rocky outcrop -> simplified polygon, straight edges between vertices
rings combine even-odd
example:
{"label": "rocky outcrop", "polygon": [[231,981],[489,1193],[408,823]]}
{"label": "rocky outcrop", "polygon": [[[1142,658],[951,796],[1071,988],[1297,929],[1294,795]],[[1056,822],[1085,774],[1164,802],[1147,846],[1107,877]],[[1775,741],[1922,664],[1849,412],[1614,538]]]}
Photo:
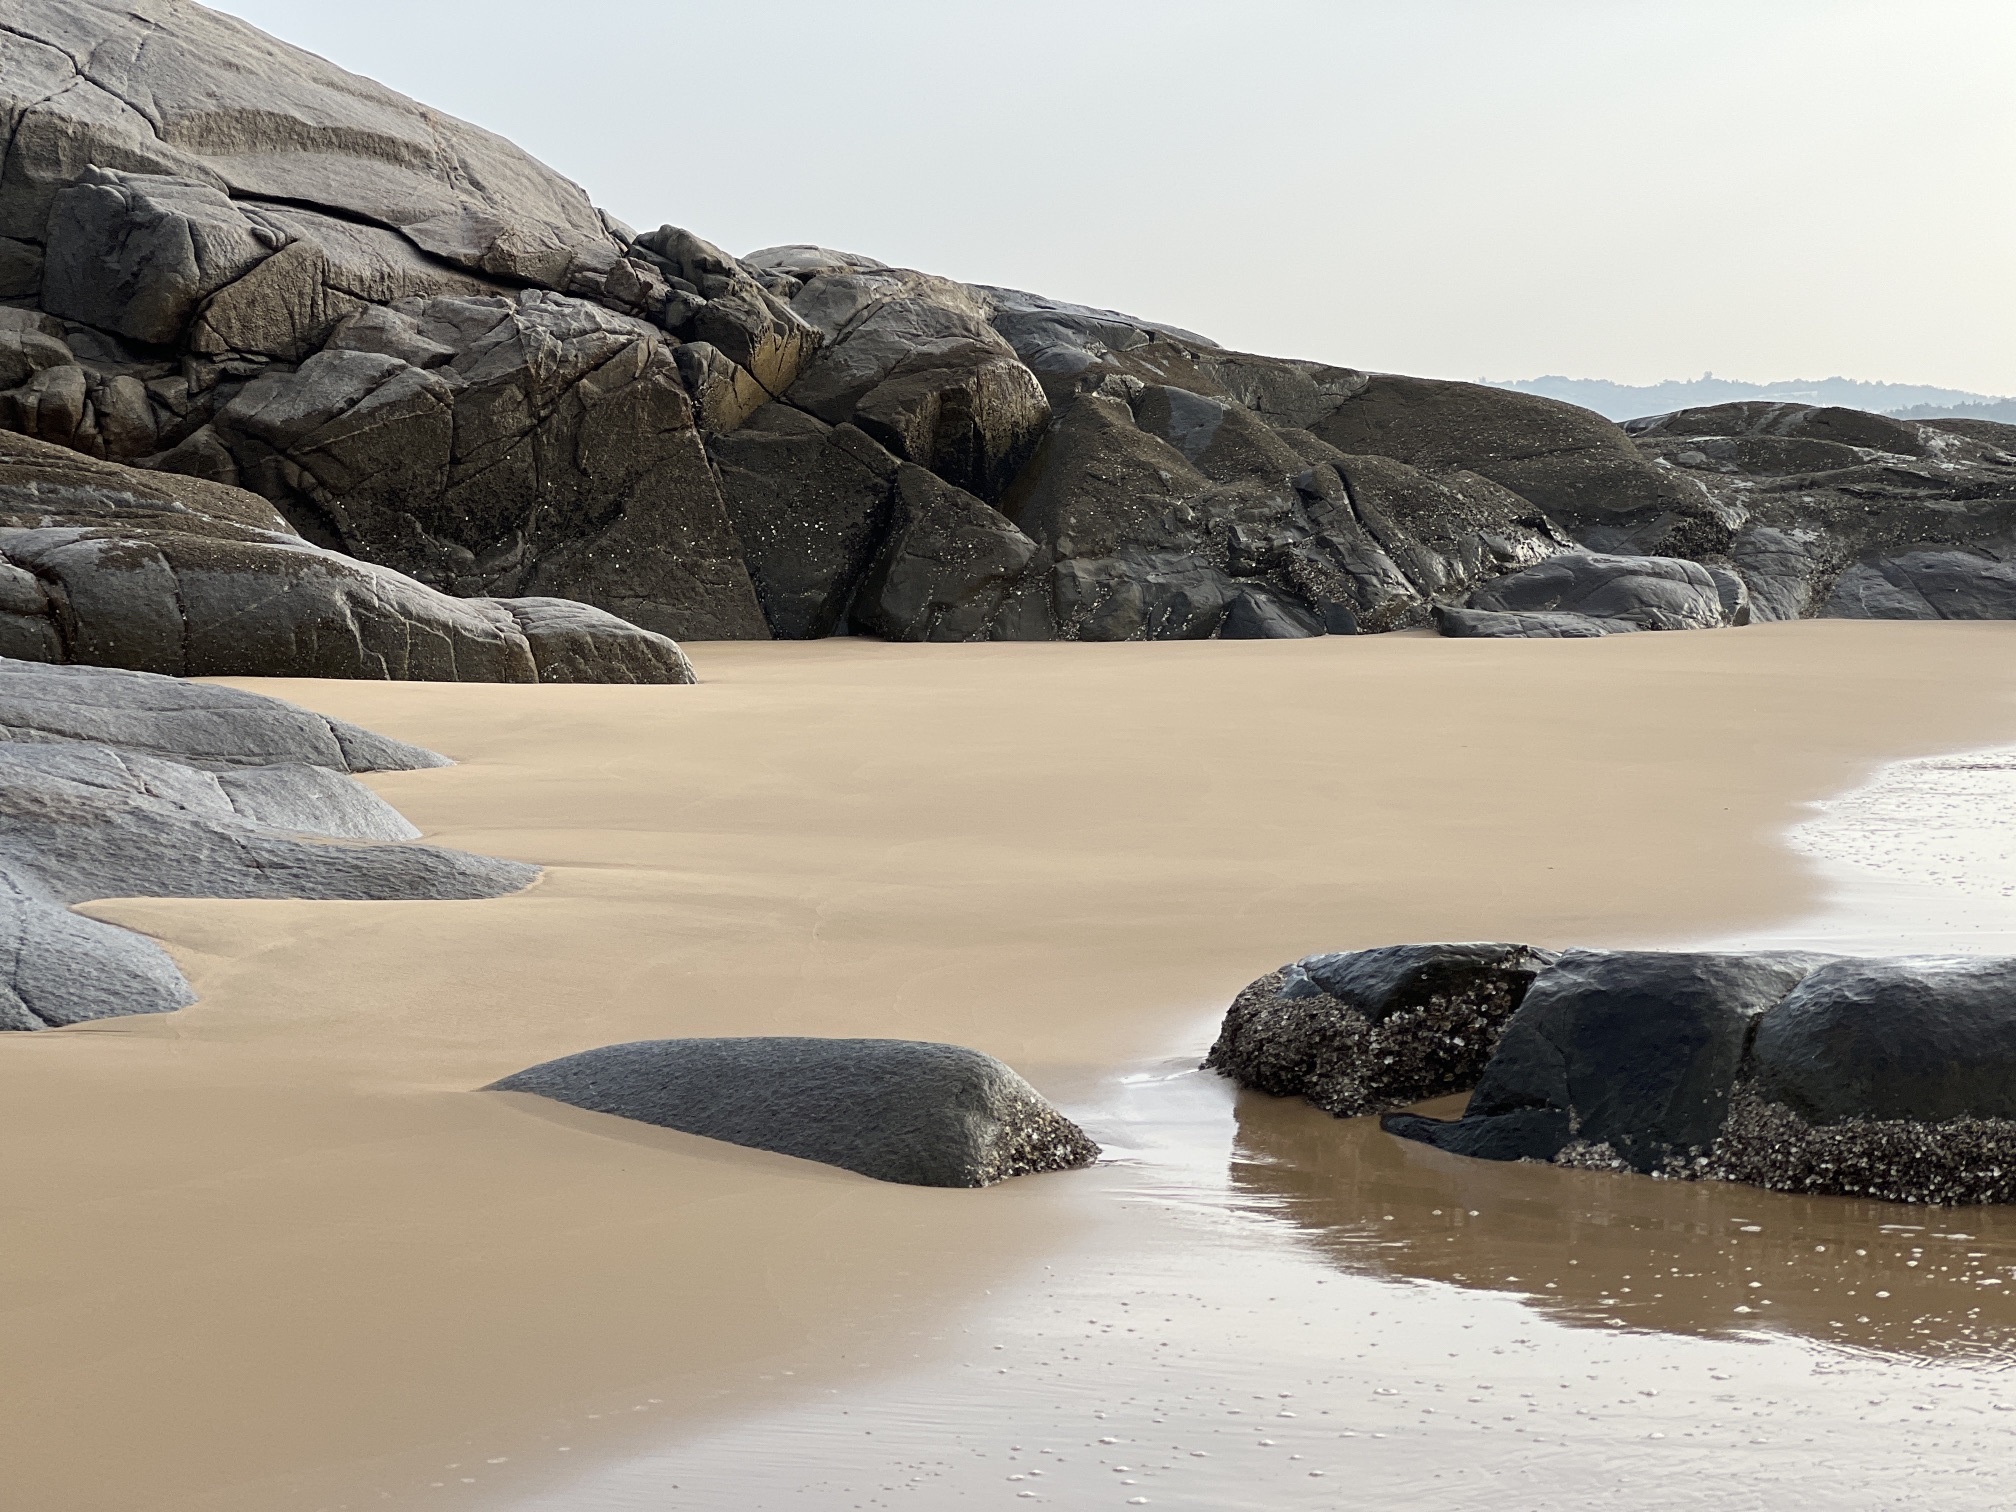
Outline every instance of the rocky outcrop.
{"label": "rocky outcrop", "polygon": [[220,483],[97,461],[49,444],[0,433],[0,655],[180,675],[250,675],[481,681],[691,682],[692,670],[676,644],[586,605],[553,599],[465,599],[448,596],[391,570],[309,543],[263,498]]}
{"label": "rocky outcrop", "polygon": [[1763,621],[1811,616],[1926,619],[2007,618],[2016,613],[2007,563],[2016,534],[2016,427],[1966,420],[1905,421],[1838,408],[1746,401],[1627,422],[1625,428],[1645,456],[1702,491],[1729,524],[1726,545],[1700,559],[1735,570],[1749,587],[1752,619]]}
{"label": "rocky outcrop", "polygon": [[884,1181],[939,1187],[982,1187],[1013,1176],[1083,1167],[1098,1159],[1098,1147],[1006,1065],[978,1051],[950,1045],[898,1040],[754,1037],[660,1040],[602,1047],[536,1066],[496,1082],[490,1090],[530,1093],[594,1111],[837,1166]]}
{"label": "rocky outcrop", "polygon": [[1558,956],[1513,945],[1430,945],[1313,957],[1260,980],[1236,1001],[1207,1064],[1258,1090],[1302,1097],[1341,1116],[1374,1111],[1475,1084],[1465,1114],[1452,1121],[1392,1112],[1387,1131],[1469,1157],[1745,1182],[1781,1190],[1945,1203],[2016,1202],[2016,960],[1957,957],[1848,958],[1796,952],[1724,953],[1569,951]]}
{"label": "rocky outcrop", "polygon": [[408,842],[419,832],[348,773],[442,766],[442,757],[273,700],[150,674],[0,660],[0,1030],[37,1030],[119,1015],[173,1011],[192,1000],[188,985],[163,950],[139,935],[72,913],[66,905],[95,898],[131,896],[417,900],[495,897],[522,889],[539,874],[536,867]]}
{"label": "rocky outcrop", "polygon": [[[2015,614],[2016,428],[1966,421],[1906,422],[1815,406],[1739,403],[1617,425],[1578,407],[1494,388],[1232,352],[1179,327],[1000,287],[972,285],[813,245],[778,246],[737,258],[677,225],[637,234],[594,209],[579,188],[500,140],[184,0],[23,0],[0,61],[0,427],[100,458],[252,489],[309,542],[464,599],[571,598],[667,637],[798,638],[850,632],[922,640],[1294,637],[1428,626],[1464,635],[1581,635],[1800,617],[2002,617]],[[1592,583],[1589,562],[1626,556],[1642,566]]]}
{"label": "rocky outcrop", "polygon": [[1383,1111],[1473,1086],[1539,970],[1554,959],[1545,952],[1508,944],[1446,944],[1387,947],[1303,958],[1254,982],[1236,998],[1203,1065],[1250,1087],[1279,1096],[1298,1096],[1339,1117]]}

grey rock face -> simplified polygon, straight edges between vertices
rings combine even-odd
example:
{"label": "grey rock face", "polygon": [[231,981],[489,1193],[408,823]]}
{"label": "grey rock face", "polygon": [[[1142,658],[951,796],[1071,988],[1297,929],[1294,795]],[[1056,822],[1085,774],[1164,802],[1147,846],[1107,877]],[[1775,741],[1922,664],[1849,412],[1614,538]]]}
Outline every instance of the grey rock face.
{"label": "grey rock face", "polygon": [[[638,235],[595,210],[578,188],[499,140],[184,0],[20,0],[0,75],[0,428],[103,459],[254,490],[309,542],[467,599],[573,598],[663,636],[746,638],[862,633],[949,638],[1267,638],[1440,625],[1451,634],[1551,637],[1742,623],[1810,615],[1924,618],[2016,615],[2005,572],[2016,531],[2016,429],[1979,422],[1903,422],[1841,409],[1750,402],[1615,424],[1582,408],[1501,390],[1229,351],[1171,325],[1001,287],[970,285],[815,245],[773,247],[739,259],[677,225]],[[1691,564],[1725,590],[1719,619],[1663,566],[1637,572],[1621,613],[1563,604],[1493,606],[1475,595],[1563,551]],[[410,657],[368,632],[355,652],[292,651],[299,665],[354,654],[396,676],[517,676],[511,620],[477,604],[449,671],[434,629]],[[302,642],[334,643],[329,614],[361,614],[377,582],[298,562],[269,620],[317,605]],[[0,608],[0,653],[54,655],[46,616]],[[195,571],[168,553],[151,569],[153,620],[111,638],[140,644],[162,633],[168,584]],[[919,467],[950,491],[921,513],[901,467]]]}
{"label": "grey rock face", "polygon": [[1701,629],[1748,623],[1749,587],[1737,573],[1682,559],[1568,552],[1490,582],[1470,595],[1468,607],[1438,609],[1437,624],[1444,634],[1468,637],[1579,637],[1647,630]]}
{"label": "grey rock face", "polygon": [[555,600],[456,599],[392,571],[306,542],[263,499],[225,485],[96,461],[50,445],[0,433],[0,655],[183,675],[276,675],[496,681],[693,681],[692,669],[674,643],[596,610]]}
{"label": "grey rock face", "polygon": [[0,660],[0,1029],[34,1030],[125,1014],[173,1011],[192,1000],[187,984],[162,950],[140,936],[69,912],[69,903],[120,896],[380,899],[486,898],[518,891],[537,877],[537,867],[407,842],[419,833],[393,809],[345,773],[444,765],[438,755],[267,698],[142,673]]}
{"label": "grey rock face", "polygon": [[56,197],[93,167],[183,179],[245,201],[314,205],[356,222],[390,228],[422,252],[460,268],[522,281],[558,284],[574,269],[614,255],[610,229],[579,189],[502,140],[275,40],[240,21],[180,0],[135,8],[102,0],[19,0],[10,8],[4,85],[9,146],[6,202],[0,234],[40,244]]}
{"label": "grey rock face", "polygon": [[[1844,409],[1755,402],[1703,408],[1626,423],[1643,454],[1701,490],[1730,529],[1727,546],[1699,554],[1704,562],[1736,571],[1750,586],[1753,619],[1775,620],[1814,615],[1857,618],[2006,618],[2016,611],[2007,580],[2008,544],[2016,524],[2016,428],[1971,421],[1910,422]],[[1617,539],[1634,550],[1658,533],[1656,522],[1643,522]]]}
{"label": "grey rock face", "polygon": [[1298,1096],[1339,1117],[1378,1112],[1472,1086],[1539,971],[1553,960],[1549,953],[1509,944],[1404,945],[1304,958],[1260,979],[1239,994],[1204,1065],[1254,1089],[1281,1096]]}
{"label": "grey rock face", "polygon": [[659,1040],[603,1047],[543,1064],[500,1080],[490,1089],[531,1093],[587,1109],[841,1167],[881,1180],[924,1186],[981,1187],[1012,1176],[1085,1167],[1097,1159],[1098,1147],[1001,1061],[961,1046],[895,1040],[778,1037]]}
{"label": "grey rock face", "polygon": [[1919,551],[1857,564],[1838,577],[1824,611],[1830,617],[1865,619],[1972,620],[2016,618],[2016,563],[1969,551]]}

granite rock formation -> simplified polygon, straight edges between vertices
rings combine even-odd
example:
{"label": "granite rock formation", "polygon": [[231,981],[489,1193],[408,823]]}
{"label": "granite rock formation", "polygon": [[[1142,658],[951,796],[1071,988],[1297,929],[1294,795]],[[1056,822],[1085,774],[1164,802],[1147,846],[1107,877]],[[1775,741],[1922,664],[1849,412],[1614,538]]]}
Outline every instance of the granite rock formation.
{"label": "granite rock formation", "polygon": [[982,1187],[1013,1176],[1083,1167],[1098,1159],[1098,1147],[1006,1065],[980,1052],[958,1046],[902,1040],[753,1037],[660,1040],[601,1047],[527,1069],[496,1082],[490,1090],[532,1093],[577,1107],[832,1165],[885,1181],[939,1187]]}
{"label": "granite rock formation", "polygon": [[95,898],[126,896],[409,900],[494,897],[522,889],[538,875],[537,867],[408,842],[418,835],[405,819],[347,774],[443,766],[443,757],[274,700],[138,672],[0,660],[0,1030],[35,1030],[125,1014],[173,1011],[191,1001],[189,987],[164,951],[139,935],[72,913],[67,905]]}
{"label": "granite rock formation", "polygon": [[[1961,957],[1850,958],[1795,952],[1722,953],[1567,951],[1557,956],[1516,946],[1430,945],[1314,957],[1255,982],[1234,1005],[1209,1064],[1256,1090],[1303,1097],[1339,1115],[1368,1112],[1475,1084],[1465,1113],[1453,1121],[1390,1112],[1387,1131],[1472,1158],[1534,1161],[1679,1178],[1736,1180],[1780,1190],[1942,1203],[2016,1202],[2016,960]],[[1487,1054],[1460,1060],[1450,1052],[1450,1029],[1432,1013],[1375,1020],[1368,1004],[1411,963],[1432,963],[1458,984],[1483,968],[1507,972],[1490,1002]],[[1427,1061],[1443,1074],[1399,1077],[1393,1068]],[[1462,1053],[1475,1048],[1468,1023],[1460,1027]],[[1376,1043],[1366,1031],[1372,1021],[1386,1030]],[[1440,1001],[1460,1006],[1460,984]]]}
{"label": "granite rock formation", "polygon": [[[0,427],[114,462],[252,489],[311,543],[465,599],[575,599],[666,637],[802,637],[851,632],[911,640],[1295,637],[1425,626],[1471,635],[1578,635],[1826,614],[1914,618],[2016,616],[2016,428],[1966,421],[1906,423],[1840,410],[1739,403],[1617,426],[1590,411],[1528,394],[1228,351],[1181,328],[999,287],[970,285],[807,244],[734,256],[674,225],[639,234],[597,211],[579,188],[507,143],[185,0],[17,0],[0,52]],[[1645,558],[1643,570],[1588,582],[1594,560]]]}
{"label": "granite rock formation", "polygon": [[389,569],[308,543],[264,498],[220,483],[96,460],[45,442],[0,432],[0,655],[188,676],[249,675],[480,681],[692,682],[692,669],[675,643],[591,607],[561,599],[456,599]]}

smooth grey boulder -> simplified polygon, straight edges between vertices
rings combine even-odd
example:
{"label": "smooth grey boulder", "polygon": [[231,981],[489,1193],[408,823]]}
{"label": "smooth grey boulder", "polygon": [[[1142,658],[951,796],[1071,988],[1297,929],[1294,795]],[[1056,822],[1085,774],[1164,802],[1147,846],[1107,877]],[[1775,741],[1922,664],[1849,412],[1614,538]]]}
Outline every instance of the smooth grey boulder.
{"label": "smooth grey boulder", "polygon": [[309,710],[241,690],[133,671],[80,666],[53,666],[0,658],[0,742],[27,744],[84,743],[163,757],[190,767],[217,770],[295,765],[348,773],[433,768],[451,764],[439,754]]}
{"label": "smooth grey boulder", "polygon": [[1435,623],[1444,635],[1470,637],[1578,637],[1651,630],[1702,629],[1744,624],[1749,620],[1748,586],[1735,573],[1682,559],[1569,552],[1493,580],[1470,594],[1467,607],[1440,610]]}
{"label": "smooth grey boulder", "polygon": [[1379,1112],[1472,1086],[1540,970],[1554,960],[1549,953],[1513,943],[1400,945],[1307,957],[1255,981],[1236,998],[1203,1065],[1248,1087],[1279,1096],[1298,1096],[1338,1117]]}
{"label": "smooth grey boulder", "polygon": [[692,669],[674,642],[591,608],[558,600],[457,599],[395,572],[303,541],[264,499],[226,485],[95,461],[47,444],[0,433],[0,655],[183,675],[246,675],[487,681],[692,682]]}
{"label": "smooth grey boulder", "polygon": [[174,1011],[193,996],[166,953],[141,936],[69,912],[67,903],[122,896],[385,899],[489,898],[520,890],[538,876],[537,867],[408,842],[419,834],[397,811],[346,775],[353,771],[437,767],[444,757],[257,695],[135,672],[0,660],[0,1029],[36,1030],[120,1015]]}
{"label": "smooth grey boulder", "polygon": [[1739,954],[1569,951],[1538,975],[1499,1041],[1461,1119],[1449,1123],[1407,1114],[1388,1118],[1388,1131],[1464,1154],[1552,1161],[1579,1144],[1576,1157],[1586,1162],[1589,1146],[1637,1171],[1653,1171],[1706,1153],[1722,1129],[1754,1023],[1827,958],[1797,953]]}
{"label": "smooth grey boulder", "polygon": [[978,1051],[951,1045],[901,1040],[750,1037],[658,1040],[601,1047],[536,1066],[494,1082],[489,1090],[531,1093],[581,1108],[836,1166],[884,1181],[939,1187],[982,1187],[1013,1176],[1090,1166],[1099,1148],[1005,1064]]}

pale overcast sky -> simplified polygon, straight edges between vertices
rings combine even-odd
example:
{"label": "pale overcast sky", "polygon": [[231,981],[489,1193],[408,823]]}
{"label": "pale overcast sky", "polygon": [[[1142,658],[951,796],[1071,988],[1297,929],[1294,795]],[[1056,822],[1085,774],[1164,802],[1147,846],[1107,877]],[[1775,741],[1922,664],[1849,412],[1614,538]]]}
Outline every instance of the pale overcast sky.
{"label": "pale overcast sky", "polygon": [[670,220],[736,251],[807,240],[975,281],[1008,284],[1171,321],[1247,349],[1427,375],[1508,378],[1554,373],[1636,382],[1715,373],[1758,380],[1834,374],[2016,394],[2016,3],[2006,0],[778,0],[227,0],[219,8],[522,144],[641,230]]}

